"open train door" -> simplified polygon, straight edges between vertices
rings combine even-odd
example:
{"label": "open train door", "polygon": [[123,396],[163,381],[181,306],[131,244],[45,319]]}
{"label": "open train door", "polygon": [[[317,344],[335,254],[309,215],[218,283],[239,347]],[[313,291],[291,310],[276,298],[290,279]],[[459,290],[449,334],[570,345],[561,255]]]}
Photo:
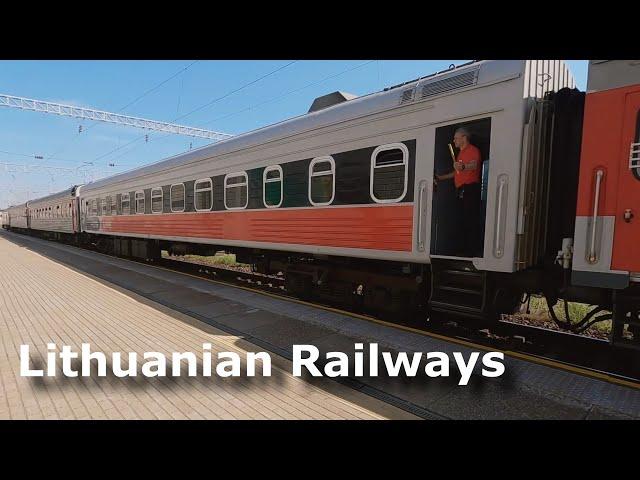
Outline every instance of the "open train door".
{"label": "open train door", "polygon": [[640,236],[640,88],[627,94],[625,100],[624,117],[619,161],[621,162],[618,179],[617,192],[617,200],[612,259],[612,269],[633,272],[640,272],[640,255],[632,254],[638,250],[638,240]]}

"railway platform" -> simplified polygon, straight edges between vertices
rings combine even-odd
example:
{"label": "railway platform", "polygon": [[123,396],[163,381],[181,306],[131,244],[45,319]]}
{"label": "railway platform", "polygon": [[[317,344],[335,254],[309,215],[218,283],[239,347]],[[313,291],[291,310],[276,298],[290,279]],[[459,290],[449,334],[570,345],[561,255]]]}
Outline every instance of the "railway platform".
{"label": "railway platform", "polygon": [[[100,276],[128,278],[148,294],[158,292],[152,278],[103,263],[106,258],[84,252],[3,232],[0,242],[0,419],[386,419],[416,418],[411,414],[342,385],[326,380],[312,384],[300,378],[293,377],[285,359],[273,362],[272,376],[268,378],[203,378],[199,377],[119,378],[113,375],[69,378],[59,375],[52,377],[20,377],[19,345],[30,344],[33,365],[42,364],[49,343],[80,347],[81,343],[90,342],[93,348],[103,352],[198,351],[203,342],[211,343],[213,349],[239,353],[258,350],[256,346],[238,337],[107,282]],[[204,305],[196,290],[192,299],[184,295],[184,289],[179,289],[169,296],[187,305]],[[67,268],[64,263],[72,260],[76,269]],[[55,253],[65,257],[63,262]]]}
{"label": "railway platform", "polygon": [[[320,307],[231,286],[158,267],[3,231],[0,237],[0,314],[2,399],[0,403],[0,418],[320,418],[370,419],[381,418],[474,419],[640,419],[640,388],[537,363],[513,356],[504,357],[505,373],[497,378],[482,377],[476,369],[467,385],[461,386],[454,376],[448,378],[363,376],[340,379],[291,376],[292,344],[313,344],[322,352],[341,351],[353,356],[354,343],[376,343],[389,350],[399,352],[462,352],[467,356],[474,347],[417,332],[406,331]],[[118,378],[54,379],[37,380],[18,377],[18,344],[28,342],[45,352],[47,342],[75,345],[89,340],[103,351],[197,351],[204,340],[227,350],[271,352],[276,372],[272,378],[203,379],[199,378],[124,380]]]}

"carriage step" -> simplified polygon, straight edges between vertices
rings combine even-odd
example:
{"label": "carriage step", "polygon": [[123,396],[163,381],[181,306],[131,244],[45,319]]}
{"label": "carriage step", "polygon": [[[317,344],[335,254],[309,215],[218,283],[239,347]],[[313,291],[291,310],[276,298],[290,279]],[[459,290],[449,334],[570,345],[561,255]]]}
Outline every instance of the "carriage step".
{"label": "carriage step", "polygon": [[486,296],[486,273],[476,270],[471,261],[432,258],[431,269],[431,294],[429,304],[432,310],[442,312],[460,315],[468,317],[483,318],[485,314]]}

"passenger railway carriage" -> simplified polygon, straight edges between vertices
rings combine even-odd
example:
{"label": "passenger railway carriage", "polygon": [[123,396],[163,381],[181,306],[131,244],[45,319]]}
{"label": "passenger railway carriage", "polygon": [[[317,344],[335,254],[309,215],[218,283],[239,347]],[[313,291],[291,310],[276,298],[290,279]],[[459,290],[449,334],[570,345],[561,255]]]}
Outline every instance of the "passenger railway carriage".
{"label": "passenger railway carriage", "polygon": [[74,234],[79,232],[78,223],[78,213],[76,203],[76,187],[29,202],[28,204],[30,221],[30,229],[39,231],[53,239],[61,239],[67,235]]}
{"label": "passenger railway carriage", "polygon": [[[316,100],[307,114],[156,163],[10,209],[9,226],[36,230],[60,233],[120,255],[157,259],[163,249],[176,254],[208,254],[224,248],[265,274],[284,273],[289,292],[394,314],[408,309],[442,311],[482,326],[495,321],[500,313],[514,311],[525,292],[544,293],[552,305],[559,297],[613,308],[622,305],[637,318],[635,272],[640,271],[637,256],[624,255],[640,237],[633,211],[638,202],[638,97],[640,90],[640,68],[632,61],[591,61],[587,99],[562,61],[476,61],[358,98],[339,91]],[[452,170],[449,144],[457,127],[467,127],[482,155],[482,254],[472,258],[460,256],[461,231],[453,182],[434,183],[434,176]],[[625,315],[628,331],[637,328]],[[621,216],[619,211],[626,200],[630,203]],[[625,344],[619,331],[614,341]]]}
{"label": "passenger railway carriage", "polygon": [[20,204],[22,205],[13,206],[9,207],[6,212],[7,214],[7,223],[10,228],[15,229],[21,229],[26,231],[29,227],[28,222],[28,210],[26,204]]}

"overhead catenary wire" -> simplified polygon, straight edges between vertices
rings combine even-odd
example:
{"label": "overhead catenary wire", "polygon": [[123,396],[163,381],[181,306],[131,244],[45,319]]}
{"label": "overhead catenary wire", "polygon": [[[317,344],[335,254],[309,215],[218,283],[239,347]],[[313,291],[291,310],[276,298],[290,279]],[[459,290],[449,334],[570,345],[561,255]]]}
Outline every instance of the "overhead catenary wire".
{"label": "overhead catenary wire", "polygon": [[[325,82],[373,63],[376,60],[372,60],[360,64],[323,78],[320,80],[307,84],[302,87],[286,92],[280,95],[237,111],[214,119],[204,124],[205,125],[243,113],[249,110],[255,110],[256,108],[268,103],[274,102],[281,99],[311,87],[319,85]],[[168,137],[169,135],[165,134],[158,137],[155,141],[158,141]],[[120,158],[128,153],[132,152],[136,147],[135,147],[115,158]],[[134,142],[132,141],[118,148],[123,148]]]}
{"label": "overhead catenary wire", "polygon": [[[133,100],[117,110],[117,112],[121,112],[146,96],[159,88],[174,78],[186,71],[200,60],[195,60],[188,65],[184,67],[180,70],[137,97]],[[70,142],[62,148],[53,154],[47,157],[46,161],[47,160],[51,159],[63,151],[79,138],[81,132],[79,130]],[[85,135],[88,130],[89,130],[99,124],[100,122],[94,120],[94,123],[84,130]]]}
{"label": "overhead catenary wire", "polygon": [[281,95],[259,103],[250,106],[238,111],[214,119],[201,125],[207,125],[214,122],[234,116],[249,110],[254,110],[262,105],[276,101],[288,96],[306,89],[323,83],[327,81],[365,66],[375,62],[375,60],[365,62],[343,71],[328,76],[318,81],[310,83],[304,86],[287,92]]}
{"label": "overhead catenary wire", "polygon": [[[241,86],[194,109],[172,120],[174,122],[214,104],[215,103],[236,93],[243,90],[276,73],[277,73],[299,61],[295,60],[277,68],[264,75],[261,76]],[[115,148],[108,152],[97,157],[93,160],[94,162],[102,159],[146,137],[143,135]],[[164,138],[165,135],[158,137],[158,139]]]}
{"label": "overhead catenary wire", "polygon": [[[69,146],[80,138],[80,134],[88,132],[92,128],[101,122],[95,121],[82,132],[79,130],[75,133],[73,139],[57,151],[50,155],[32,155],[20,153],[4,151],[0,151],[0,153],[4,153],[10,155],[15,155],[23,157],[40,159],[46,162],[52,159],[67,149]],[[146,91],[122,107],[116,111],[121,112],[181,74],[185,72],[200,60],[195,60],[178,71]],[[84,162],[79,164],[77,160],[68,160],[55,158],[57,162],[73,163],[77,163],[77,170],[84,170],[77,172],[78,176],[82,176],[86,179],[87,172],[83,169],[87,168],[87,163],[91,164],[94,162]],[[97,176],[101,177],[106,175],[110,172],[92,172]]]}
{"label": "overhead catenary wire", "polygon": [[243,90],[256,83],[298,62],[298,60],[293,60],[295,61],[290,62],[285,65],[278,68],[228,93],[217,98],[180,116],[173,120],[174,121],[180,120],[214,104],[238,92]]}
{"label": "overhead catenary wire", "polygon": [[199,61],[197,59],[182,69],[171,76],[150,89],[145,92],[117,111],[119,112],[124,110],[146,96],[147,95],[156,90],[174,78],[183,73],[196,63]]}

